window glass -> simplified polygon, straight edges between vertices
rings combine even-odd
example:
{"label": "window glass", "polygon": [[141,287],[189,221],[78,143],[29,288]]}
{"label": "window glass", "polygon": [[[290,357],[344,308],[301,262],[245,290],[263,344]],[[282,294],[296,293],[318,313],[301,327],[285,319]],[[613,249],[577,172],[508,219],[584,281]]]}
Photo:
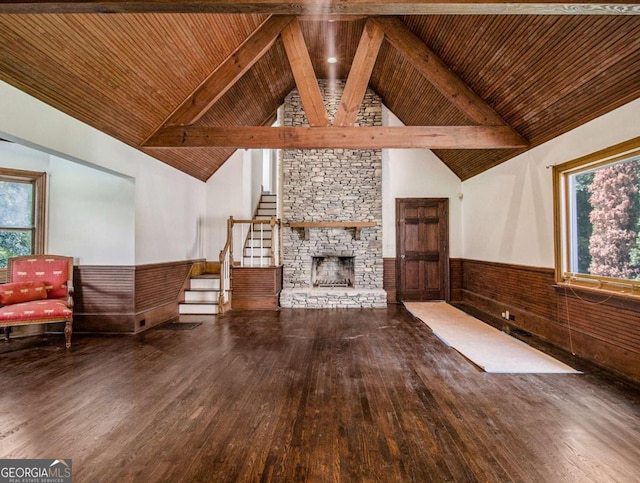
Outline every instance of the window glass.
{"label": "window glass", "polygon": [[640,240],[638,236],[640,209],[638,184],[640,179],[640,157],[630,159],[571,176],[572,196],[575,200],[575,214],[572,230],[572,247],[575,253],[571,268],[571,272],[607,277],[626,279],[640,279]]}
{"label": "window glass", "polygon": [[33,225],[33,208],[34,192],[32,183],[0,181],[0,226],[4,227],[23,228],[31,228]]}
{"label": "window glass", "polygon": [[7,266],[7,258],[35,253],[42,253],[44,245],[44,196],[45,178],[43,173],[38,173],[0,168],[0,281],[5,279],[4,270]]}
{"label": "window glass", "polygon": [[6,268],[8,258],[17,256],[28,255],[32,253],[33,241],[33,236],[31,232],[19,231],[8,231],[0,230],[0,268]]}

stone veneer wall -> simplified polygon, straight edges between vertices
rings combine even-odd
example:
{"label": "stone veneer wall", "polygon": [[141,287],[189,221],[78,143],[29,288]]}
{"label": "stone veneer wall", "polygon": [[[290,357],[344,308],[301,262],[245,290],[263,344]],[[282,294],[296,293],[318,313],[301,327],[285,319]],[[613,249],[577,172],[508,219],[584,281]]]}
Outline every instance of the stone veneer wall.
{"label": "stone veneer wall", "polygon": [[[383,288],[382,227],[382,150],[314,149],[310,150],[284,150],[282,156],[283,187],[282,212],[284,226],[282,233],[283,284],[281,305],[287,307],[378,307],[386,305],[386,293]],[[311,289],[312,257],[321,255],[355,256],[355,276],[353,289]],[[360,240],[355,240],[355,229],[329,228],[313,228],[309,230],[309,240],[305,240],[303,230],[287,227],[286,223],[304,221],[376,221],[376,227],[361,229]],[[285,100],[281,118],[283,126],[307,126],[308,122],[297,90],[293,90]],[[355,125],[382,125],[381,99],[368,88]],[[344,81],[320,81],[319,83],[331,121],[336,113],[344,86]]]}

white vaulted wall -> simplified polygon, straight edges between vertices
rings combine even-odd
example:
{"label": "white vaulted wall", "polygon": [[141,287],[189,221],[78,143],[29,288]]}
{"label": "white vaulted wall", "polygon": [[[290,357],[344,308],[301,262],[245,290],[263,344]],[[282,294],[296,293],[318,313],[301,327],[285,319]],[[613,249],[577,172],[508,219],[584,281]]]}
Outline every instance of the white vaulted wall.
{"label": "white vaulted wall", "polygon": [[[460,197],[462,189],[462,184],[459,178],[438,158],[430,150],[422,149],[384,149],[382,158],[383,168],[382,172],[383,208],[383,257],[396,257],[396,247],[395,206],[397,198],[449,198],[449,252],[451,257],[457,258],[462,256],[462,201]],[[402,122],[383,105],[383,125],[390,126],[403,126]]]}
{"label": "white vaulted wall", "polygon": [[462,183],[464,198],[462,203],[463,247],[463,257],[469,259],[548,268],[554,267],[554,242],[552,172],[551,166],[563,163],[630,139],[640,136],[640,100],[636,100],[489,170]]}
{"label": "white vaulted wall", "polygon": [[117,176],[51,156],[49,175],[48,232],[48,252],[58,254],[74,255],[78,265],[95,264],[99,261],[112,265],[130,264],[135,255],[134,239],[130,235],[135,232],[135,185],[132,178]]}
{"label": "white vaulted wall", "polygon": [[[113,264],[145,264],[197,258],[204,254],[203,226],[206,190],[205,184],[57,110],[5,83],[0,82],[0,136],[27,145],[54,157],[49,169],[59,170],[67,176],[58,189],[52,171],[51,190],[58,195],[49,208],[57,206],[66,210],[73,205],[75,213],[65,213],[84,223],[71,221],[66,225],[50,226],[49,250],[57,249],[77,258],[84,264],[106,265]],[[80,187],[74,192],[75,183],[70,182],[71,175],[100,184],[94,191]],[[98,181],[97,171],[126,181]],[[123,221],[117,222],[109,218],[125,212],[129,210]],[[104,233],[109,233],[111,245],[105,247]],[[60,220],[62,216],[57,210],[49,221]],[[109,201],[113,202],[113,207],[105,208]],[[133,195],[128,194],[127,189],[133,189]],[[83,164],[82,170],[73,168]],[[66,166],[63,161],[75,163]],[[103,216],[96,210],[102,210]]]}
{"label": "white vaulted wall", "polygon": [[[251,219],[260,197],[261,191],[262,169],[262,150],[237,150],[218,170],[208,181],[206,185],[206,236],[207,242],[205,253],[207,260],[218,260],[220,250],[225,246],[227,233],[227,221],[231,215],[236,219]],[[234,250],[236,254],[241,252],[242,246],[242,238],[236,236]]]}

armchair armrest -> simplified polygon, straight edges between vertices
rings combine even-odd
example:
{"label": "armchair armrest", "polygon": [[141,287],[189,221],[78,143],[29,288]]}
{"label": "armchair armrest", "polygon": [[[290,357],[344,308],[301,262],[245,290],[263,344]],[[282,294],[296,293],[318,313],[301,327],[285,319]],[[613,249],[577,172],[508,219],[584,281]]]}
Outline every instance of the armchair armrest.
{"label": "armchair armrest", "polygon": [[73,297],[74,291],[73,282],[70,278],[67,283],[67,289],[68,293],[67,300],[67,305],[69,308],[73,308],[74,304]]}

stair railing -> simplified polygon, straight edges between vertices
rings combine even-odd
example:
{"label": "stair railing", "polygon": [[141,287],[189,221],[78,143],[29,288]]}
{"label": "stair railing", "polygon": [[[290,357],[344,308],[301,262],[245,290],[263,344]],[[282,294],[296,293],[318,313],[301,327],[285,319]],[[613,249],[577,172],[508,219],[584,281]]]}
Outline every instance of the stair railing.
{"label": "stair railing", "polygon": [[[270,261],[270,267],[278,266],[281,262],[280,249],[280,231],[281,221],[273,216],[269,219],[235,220],[231,215],[227,222],[227,238],[224,246],[219,255],[220,267],[220,280],[219,309],[220,313],[224,312],[225,304],[231,303],[231,267],[237,266],[234,260],[234,231],[239,232],[240,238],[243,242],[242,251],[242,255],[239,260],[239,266],[248,266],[253,267],[254,256],[254,248],[251,242],[250,251],[250,265],[245,265],[244,260],[244,250],[248,240],[253,239],[256,231],[256,225],[259,226],[260,235],[259,253],[264,253],[264,248],[271,248]],[[269,225],[271,229],[271,247],[264,246],[264,226]]]}
{"label": "stair railing", "polygon": [[[228,240],[231,259],[233,266],[252,267],[275,267],[281,263],[280,250],[280,220],[273,217],[265,219],[237,220],[230,216],[228,223]],[[243,242],[242,249],[242,255],[236,263],[233,255],[234,245],[233,241],[235,237]],[[267,225],[271,228],[271,247],[265,246],[264,237]],[[269,265],[256,262],[256,260],[261,260],[266,257],[265,252],[269,248],[271,249]],[[253,240],[259,240],[258,246],[254,246]],[[249,251],[245,257],[245,249]],[[247,257],[248,263],[244,262]]]}
{"label": "stair railing", "polygon": [[220,288],[218,306],[219,313],[224,313],[225,309],[225,303],[231,303],[231,267],[233,264],[232,236],[233,219],[231,216],[227,223],[227,239],[224,248],[221,250],[219,258],[220,264]]}

